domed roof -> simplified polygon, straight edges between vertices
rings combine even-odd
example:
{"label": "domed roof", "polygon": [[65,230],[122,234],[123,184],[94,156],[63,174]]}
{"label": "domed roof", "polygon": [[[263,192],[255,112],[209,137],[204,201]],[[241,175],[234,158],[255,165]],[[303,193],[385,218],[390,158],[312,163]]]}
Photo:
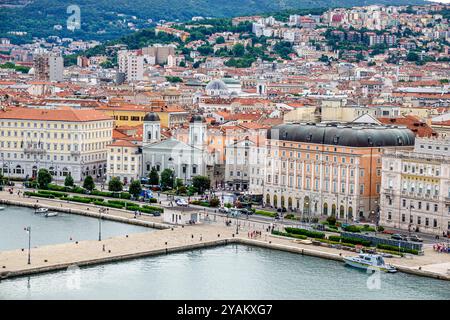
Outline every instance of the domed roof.
{"label": "domed roof", "polygon": [[228,90],[228,88],[225,83],[221,80],[215,79],[217,80],[214,80],[210,81],[206,87],[206,90]]}
{"label": "domed roof", "polygon": [[356,147],[378,147],[401,146],[410,146],[414,145],[415,136],[412,131],[404,127],[367,124],[358,124],[352,123],[344,124],[332,123],[320,124],[308,123],[306,124],[284,124],[275,126],[267,132],[267,138],[271,139],[273,133],[273,139],[310,143]]}
{"label": "domed roof", "polygon": [[195,115],[191,117],[190,122],[190,123],[199,122],[206,122],[205,118],[203,116],[199,115]]}
{"label": "domed roof", "polygon": [[157,114],[153,112],[146,114],[143,120],[145,122],[151,122],[160,121],[160,119],[158,115],[159,114]]}

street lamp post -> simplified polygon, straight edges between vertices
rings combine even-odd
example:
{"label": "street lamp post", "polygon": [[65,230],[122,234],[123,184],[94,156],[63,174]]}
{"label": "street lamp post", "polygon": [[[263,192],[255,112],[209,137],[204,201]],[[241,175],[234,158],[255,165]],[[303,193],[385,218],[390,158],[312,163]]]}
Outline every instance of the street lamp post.
{"label": "street lamp post", "polygon": [[29,226],[25,228],[25,230],[28,234],[28,264],[31,264],[31,226]]}
{"label": "street lamp post", "polygon": [[414,207],[412,204],[412,201],[410,201],[409,210],[409,222],[408,233],[410,236],[411,230],[412,221],[411,216],[411,212]]}
{"label": "street lamp post", "polygon": [[239,217],[240,216],[236,215],[236,235],[240,234],[239,233]]}
{"label": "street lamp post", "polygon": [[103,239],[101,238],[102,226],[101,222],[102,216],[102,209],[100,209],[99,212],[100,216],[99,214],[99,234],[98,241],[100,241]]}

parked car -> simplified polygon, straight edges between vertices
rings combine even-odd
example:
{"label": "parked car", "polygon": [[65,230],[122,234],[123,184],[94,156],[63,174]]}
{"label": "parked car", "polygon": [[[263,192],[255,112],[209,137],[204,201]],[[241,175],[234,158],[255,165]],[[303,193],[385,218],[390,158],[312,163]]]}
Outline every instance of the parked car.
{"label": "parked car", "polygon": [[241,214],[246,215],[252,215],[253,213],[253,211],[243,208],[241,210],[240,208]]}
{"label": "parked car", "polygon": [[325,231],[325,226],[323,224],[317,223],[319,224],[314,224],[312,227],[317,230],[321,231]]}
{"label": "parked car", "polygon": [[227,207],[221,207],[218,209],[220,213],[223,213],[228,214],[230,211],[231,210]]}
{"label": "parked car", "polygon": [[159,211],[155,211],[151,214],[153,214],[153,216],[161,216],[161,213]]}
{"label": "parked car", "polygon": [[408,240],[406,236],[405,235],[397,234],[393,234],[392,236],[391,234],[391,239],[403,241],[407,241]]}
{"label": "parked car", "polygon": [[238,209],[231,209],[230,212],[229,212],[231,216],[236,217],[241,215],[241,211]]}
{"label": "parked car", "polygon": [[409,238],[410,241],[417,242],[423,242],[423,239],[416,235],[411,235]]}
{"label": "parked car", "polygon": [[175,200],[176,205],[179,206],[188,206],[188,202],[184,199],[183,198],[179,198]]}

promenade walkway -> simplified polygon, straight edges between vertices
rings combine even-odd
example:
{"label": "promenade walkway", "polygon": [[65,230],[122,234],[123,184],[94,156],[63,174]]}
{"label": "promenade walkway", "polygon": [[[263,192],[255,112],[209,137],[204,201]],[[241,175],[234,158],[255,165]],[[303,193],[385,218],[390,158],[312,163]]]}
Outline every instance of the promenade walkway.
{"label": "promenade walkway", "polygon": [[[232,225],[225,226],[225,217],[209,215],[207,221],[200,224],[185,226],[170,226],[162,222],[162,217],[140,216],[135,219],[133,213],[110,208],[108,214],[103,214],[103,218],[110,218],[121,219],[125,222],[141,221],[150,224],[157,224],[163,230],[133,234],[105,239],[101,241],[92,240],[37,247],[33,247],[31,251],[31,264],[27,264],[28,250],[0,251],[0,277],[16,276],[45,271],[65,269],[73,264],[79,266],[116,261],[127,259],[205,247],[230,243],[241,243],[294,252],[338,260],[342,260],[342,256],[355,254],[345,251],[326,247],[304,244],[288,238],[273,236],[265,230],[269,223],[240,220],[239,234],[236,234],[236,219],[232,219]],[[401,271],[450,280],[450,255],[436,253],[430,248],[425,248],[425,256],[415,256],[411,258],[393,258],[387,259],[389,263],[396,265]],[[57,209],[63,207],[81,213],[98,216],[98,208],[77,203],[68,203],[50,199],[39,199],[39,204]],[[0,192],[0,200],[19,201],[23,204],[32,205],[36,203],[36,198],[24,198],[4,192]],[[261,237],[250,239],[247,233],[254,230],[261,231]]]}

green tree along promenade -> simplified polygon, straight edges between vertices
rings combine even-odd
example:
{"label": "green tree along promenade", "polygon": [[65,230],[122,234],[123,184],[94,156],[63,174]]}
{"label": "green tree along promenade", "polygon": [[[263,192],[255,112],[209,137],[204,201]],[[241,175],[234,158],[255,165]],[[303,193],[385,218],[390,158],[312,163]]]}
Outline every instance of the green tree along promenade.
{"label": "green tree along promenade", "polygon": [[159,175],[155,167],[152,167],[150,172],[149,175],[149,184],[154,186],[159,185]]}
{"label": "green tree along promenade", "polygon": [[137,180],[133,180],[130,185],[129,188],[129,192],[134,198],[138,198],[142,190],[142,188],[141,183]]}
{"label": "green tree along promenade", "polygon": [[108,190],[111,191],[115,192],[119,192],[123,190],[123,185],[122,183],[118,177],[112,177],[109,182],[108,185]]}
{"label": "green tree along promenade", "polygon": [[51,175],[47,169],[39,169],[38,174],[37,180],[39,187],[43,189],[47,189],[48,185],[50,184],[52,180],[52,176]]}
{"label": "green tree along promenade", "polygon": [[166,169],[162,171],[161,176],[161,188],[164,190],[166,190],[170,188],[173,188],[174,184],[174,171],[170,169]]}
{"label": "green tree along promenade", "polygon": [[71,174],[67,175],[65,179],[64,184],[67,187],[73,187],[74,185],[74,181],[71,175],[69,175]]}
{"label": "green tree along promenade", "polygon": [[84,180],[83,184],[83,188],[90,191],[94,190],[95,186],[94,180],[93,180],[92,176],[88,175]]}

